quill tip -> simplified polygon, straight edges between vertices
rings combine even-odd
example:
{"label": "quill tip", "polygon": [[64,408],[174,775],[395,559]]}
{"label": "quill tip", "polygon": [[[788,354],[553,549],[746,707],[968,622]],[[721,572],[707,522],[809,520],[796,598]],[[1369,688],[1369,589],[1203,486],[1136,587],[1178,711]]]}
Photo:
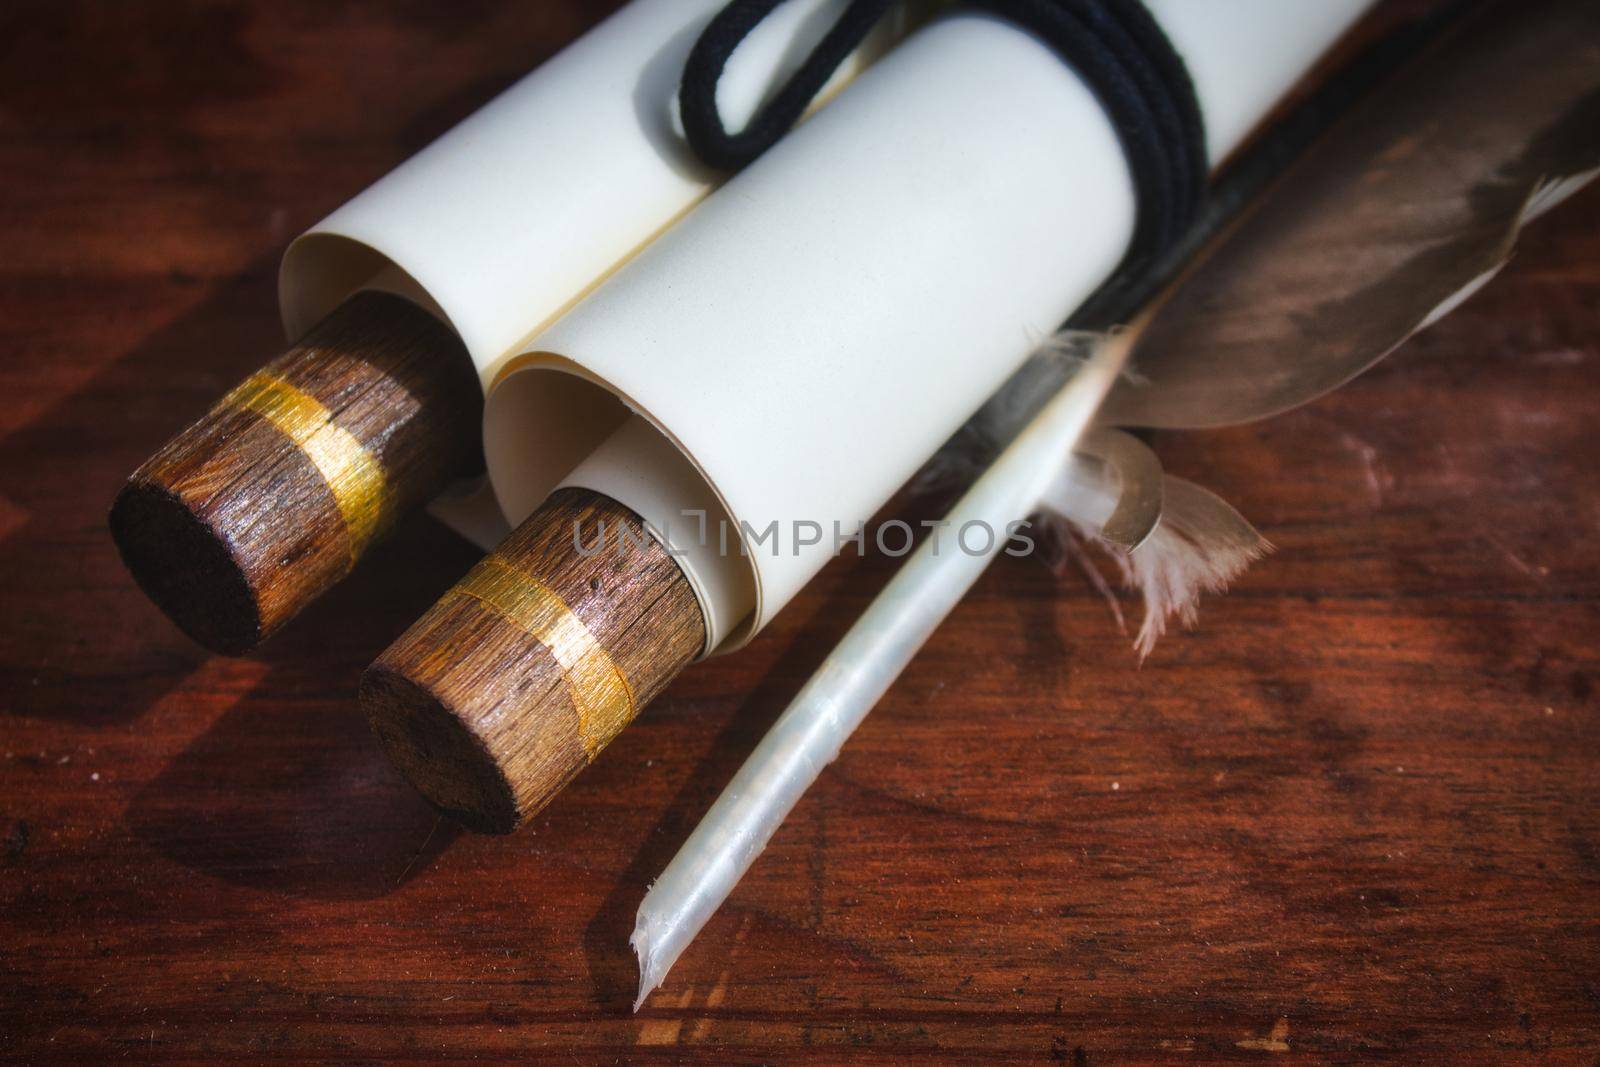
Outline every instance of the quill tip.
{"label": "quill tip", "polygon": [[645,923],[641,917],[630,938],[630,944],[637,955],[640,976],[638,993],[633,1005],[634,1014],[638,1012],[649,995],[661,982],[664,977],[664,973],[653,956],[651,943]]}

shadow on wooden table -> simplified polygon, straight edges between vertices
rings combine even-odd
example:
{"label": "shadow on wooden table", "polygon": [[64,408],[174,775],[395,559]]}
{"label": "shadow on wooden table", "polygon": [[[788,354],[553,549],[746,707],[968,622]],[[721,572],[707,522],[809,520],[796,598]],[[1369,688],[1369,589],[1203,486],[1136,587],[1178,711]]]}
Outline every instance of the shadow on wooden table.
{"label": "shadow on wooden table", "polygon": [[414,516],[351,577],[261,652],[269,673],[142,788],[129,806],[126,818],[135,835],[172,861],[223,880],[262,889],[333,900],[385,896],[427,868],[460,833],[455,824],[438,816],[384,758],[354,697],[360,672],[396,634],[474,562],[477,553],[427,516]]}
{"label": "shadow on wooden table", "polygon": [[[643,889],[658,877],[732,776],[859,613],[839,607],[839,600],[861,601],[860,582],[844,581],[834,593],[816,605],[809,619],[790,637],[789,646],[739,704],[653,826],[645,842],[614,881],[614,887],[585,927],[583,941],[596,1009],[605,1014],[629,1013],[638,988],[637,962],[629,943]],[[857,560],[847,565],[857,574],[870,567],[870,561]],[[873,593],[881,581],[871,581]]]}
{"label": "shadow on wooden table", "polygon": [[[448,129],[605,13],[603,9],[546,13],[509,5],[490,5],[526,32],[482,33],[491,12],[394,11],[397,37],[373,30],[380,55],[401,54],[413,39],[447,56],[437,94],[399,92],[399,125],[372,124],[375,134],[320,152],[315,138],[336,136],[298,110],[290,65],[253,47],[276,27],[241,10],[173,10],[163,21],[40,8],[16,27],[27,42],[8,82],[27,97],[17,143],[36,133],[81,165],[60,174],[61,190],[36,196],[27,171],[7,175],[22,217],[40,215],[17,239],[35,238],[10,282],[7,306],[28,309],[8,324],[18,399],[53,398],[35,407],[11,404],[0,427],[0,598],[13,622],[0,633],[0,731],[14,739],[40,732],[116,760],[117,776],[138,786],[125,818],[132,832],[162,855],[219,879],[285,892],[331,897],[380,896],[424,868],[455,837],[381,758],[353,699],[359,674],[371,658],[474,562],[475,553],[425,517],[413,517],[344,585],[255,658],[234,661],[213,656],[186,639],[146,600],[123,568],[106,529],[106,513],[123,480],[152,452],[284,345],[275,294],[281,243],[298,228]],[[91,221],[68,212],[74,174],[89,175],[95,197],[127,206],[123,242],[177,235],[157,249],[193,246],[187,262],[227,262],[254,243],[265,252],[225,278],[159,268],[156,256],[97,260]],[[261,146],[306,142],[330,180],[320,187],[299,181],[305,153],[262,159]],[[225,130],[204,123],[219,99],[243,103]],[[130,338],[128,322],[151,322],[154,308],[170,318],[143,338]],[[13,741],[23,762],[46,757]]]}
{"label": "shadow on wooden table", "polygon": [[[317,896],[364,897],[387,893],[445,849],[455,835],[383,760],[354,699],[360,672],[373,657],[474,562],[478,553],[426,515],[411,516],[349,579],[250,659],[216,658],[189,641],[148,603],[121,564],[104,522],[122,480],[159,445],[283,345],[273,297],[276,255],[262,260],[97,372],[0,442],[0,584],[24,605],[29,625],[8,627],[0,654],[0,684],[13,695],[5,713],[87,728],[108,744],[131,743],[131,764],[148,768],[148,778],[126,813],[132,832],[177,863],[235,883]],[[149,733],[123,742],[128,723],[150,718]],[[203,727],[196,740],[170,759],[173,743]]]}
{"label": "shadow on wooden table", "polygon": [[[105,523],[114,494],[139,463],[282,343],[271,294],[273,262],[263,259],[171,324],[148,337],[0,441],[0,585],[26,607],[29,625],[6,628],[0,653],[0,684],[23,697],[7,705],[8,713],[98,727],[134,720],[178,687],[211,657],[175,630],[144,597],[122,567]],[[107,293],[108,314],[126,293]],[[181,285],[199,283],[177,274],[169,281]],[[115,339],[114,323],[106,325],[107,339]]]}

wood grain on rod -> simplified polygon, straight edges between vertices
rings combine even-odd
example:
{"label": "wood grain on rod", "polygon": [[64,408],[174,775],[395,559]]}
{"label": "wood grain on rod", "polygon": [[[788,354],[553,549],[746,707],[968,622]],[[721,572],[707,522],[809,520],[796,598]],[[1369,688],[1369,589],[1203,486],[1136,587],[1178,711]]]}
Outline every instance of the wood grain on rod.
{"label": "wood grain on rod", "polygon": [[284,354],[247,379],[135,471],[113,505],[109,525],[123,559],[145,593],[190,637],[214,651],[237,655],[253,649],[343,577],[397,517],[431,499],[480,455],[481,394],[470,359],[455,334],[430,314],[394,294],[361,292],[347,300]]}
{"label": "wood grain on rod", "polygon": [[608,497],[582,488],[558,491],[390,647],[365,673],[361,701],[388,756],[432,804],[473,830],[505,834],[530,819],[699,654],[706,636],[702,611],[678,564],[647,532],[636,514]]}

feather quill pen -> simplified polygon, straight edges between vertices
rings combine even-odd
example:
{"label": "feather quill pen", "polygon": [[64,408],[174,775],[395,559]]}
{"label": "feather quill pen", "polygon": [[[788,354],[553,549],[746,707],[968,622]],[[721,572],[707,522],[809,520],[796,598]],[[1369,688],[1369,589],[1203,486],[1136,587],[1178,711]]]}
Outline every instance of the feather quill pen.
{"label": "feather quill pen", "polygon": [[963,496],[947,516],[951,530],[982,523],[989,531],[986,551],[939,550],[939,539],[926,538],[842,639],[735,776],[646,897],[631,940],[640,960],[641,984],[635,1011],[734,887],[782,821],[938,625],[1005,546],[1008,531],[1027,516],[1054,485],[1061,463],[1087,428],[1143,326],[1142,322],[1103,341],[1072,379]]}
{"label": "feather quill pen", "polygon": [[[1557,0],[1532,7],[1505,0],[1487,5],[1304,155],[1227,236],[1213,243],[1168,291],[1150,320],[1104,344],[1081,367],[1052,350],[1021,371],[963,435],[981,447],[1015,437],[957,504],[950,517],[1009,515],[1039,505],[1117,551],[1127,575],[1145,589],[1148,614],[1137,645],[1145,653],[1171,611],[1191,622],[1195,592],[1219,584],[1266,547],[1229,506],[1197,486],[1164,476],[1113,434],[1072,447],[1097,415],[1103,424],[1180,428],[1229,425],[1270,416],[1309,401],[1354,376],[1465,300],[1503,265],[1521,228],[1600,172],[1600,7],[1589,0]],[[934,552],[925,541],[835,649],[728,786],[642,901],[632,941],[640,960],[639,1007],[755,859],[783,818],[989,560]],[[1165,527],[1171,542],[1160,562],[1138,560]],[[1138,373],[1116,381],[1134,338],[1140,341]],[[1139,545],[1123,544],[1143,527]]]}

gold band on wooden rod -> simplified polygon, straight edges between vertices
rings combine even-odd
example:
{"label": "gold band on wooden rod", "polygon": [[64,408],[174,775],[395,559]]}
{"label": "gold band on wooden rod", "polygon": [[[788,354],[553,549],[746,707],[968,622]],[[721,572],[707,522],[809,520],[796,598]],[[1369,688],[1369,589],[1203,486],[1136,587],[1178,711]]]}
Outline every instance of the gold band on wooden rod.
{"label": "gold band on wooden rod", "polygon": [[232,390],[225,402],[263,417],[289,438],[316,467],[335,500],[347,530],[352,566],[380,528],[388,492],[383,467],[355,436],[333,422],[333,413],[314,397],[286,381],[267,372],[258,372]]}
{"label": "gold band on wooden rod", "polygon": [[590,762],[634,718],[636,711],[634,695],[625,676],[580,619],[558,595],[533,576],[518,571],[491,555],[474,568],[450,593],[477,600],[545,646],[564,670],[563,681],[577,714],[581,741]]}

